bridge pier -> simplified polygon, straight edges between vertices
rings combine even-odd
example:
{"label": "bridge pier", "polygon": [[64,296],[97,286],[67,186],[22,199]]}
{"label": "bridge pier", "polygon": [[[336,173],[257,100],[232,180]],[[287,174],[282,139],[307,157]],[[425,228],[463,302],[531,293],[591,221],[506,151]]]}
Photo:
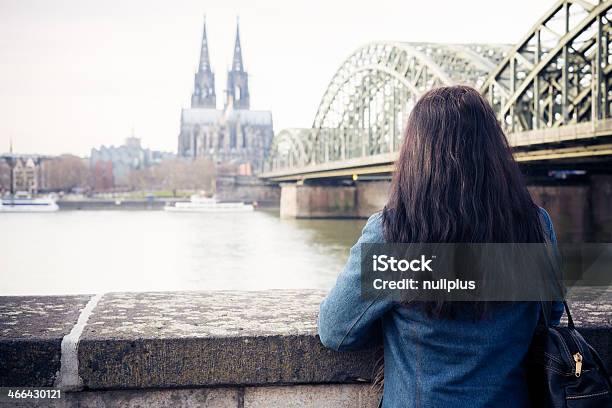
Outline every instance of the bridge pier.
{"label": "bridge pier", "polygon": [[390,182],[386,180],[360,181],[349,183],[306,184],[300,183],[289,183],[281,184],[281,198],[280,213],[282,218],[365,218],[377,211],[381,210],[386,202]]}
{"label": "bridge pier", "polygon": [[560,241],[569,242],[612,242],[612,191],[612,175],[592,175],[582,182],[573,184],[562,181],[552,184],[530,184],[529,189],[535,202],[549,212],[554,223],[556,232]]}
{"label": "bridge pier", "polygon": [[[591,175],[578,181],[533,179],[529,181],[529,190],[536,203],[546,209],[552,217],[559,240],[565,242],[612,242],[612,175]],[[391,181],[386,180],[366,181],[359,180],[354,182],[285,183],[281,185],[280,215],[284,218],[366,218],[383,208],[386,202]]]}
{"label": "bridge pier", "polygon": [[277,185],[261,180],[255,176],[227,175],[222,175],[216,176],[215,191],[218,200],[225,201],[257,202],[259,206],[266,207],[274,207],[278,206],[280,194],[280,190]]}
{"label": "bridge pier", "polygon": [[348,218],[357,216],[356,205],[356,188],[352,185],[315,185],[295,183],[281,184],[280,216],[283,218]]}

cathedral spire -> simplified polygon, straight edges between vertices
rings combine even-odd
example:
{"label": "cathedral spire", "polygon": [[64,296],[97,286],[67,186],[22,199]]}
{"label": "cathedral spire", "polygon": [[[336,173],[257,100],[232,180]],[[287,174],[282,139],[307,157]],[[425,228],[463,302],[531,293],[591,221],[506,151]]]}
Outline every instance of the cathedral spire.
{"label": "cathedral spire", "polygon": [[210,63],[206,27],[206,18],[204,15],[204,21],[199,66],[194,78],[194,89],[191,100],[191,108],[201,108],[216,109],[216,99],[214,73],[212,72]]}
{"label": "cathedral spire", "polygon": [[237,16],[236,34],[232,66],[232,71],[240,72],[244,71],[242,59],[242,52],[240,40],[239,21]]}
{"label": "cathedral spire", "polygon": [[230,106],[235,109],[250,109],[250,102],[248,84],[248,74],[244,69],[242,57],[242,50],[240,40],[239,23],[237,18],[236,35],[232,65],[227,75],[227,98],[225,106],[226,108]]}
{"label": "cathedral spire", "polygon": [[206,15],[204,15],[204,20],[202,40],[200,57],[199,66],[199,71],[211,71],[210,61],[209,56],[207,36],[206,25]]}

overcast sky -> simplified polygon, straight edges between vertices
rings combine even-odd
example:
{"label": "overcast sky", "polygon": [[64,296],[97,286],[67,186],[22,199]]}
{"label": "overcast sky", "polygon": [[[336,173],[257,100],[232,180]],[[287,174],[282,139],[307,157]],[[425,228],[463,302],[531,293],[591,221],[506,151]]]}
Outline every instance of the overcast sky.
{"label": "overcast sky", "polygon": [[227,67],[231,62],[236,20],[239,14],[244,63],[249,74],[252,109],[272,110],[275,132],[287,127],[310,127],[324,89],[339,65],[356,47],[374,40],[516,43],[552,4],[552,0],[464,0],[460,1],[360,0],[199,0],[0,0],[0,151],[7,151],[11,137],[16,152],[55,154],[67,152],[85,156],[94,147],[121,143],[131,133],[132,125],[146,148],[176,151],[181,107],[188,107],[199,56],[203,15],[206,14],[211,62],[216,75],[217,105],[222,106]]}

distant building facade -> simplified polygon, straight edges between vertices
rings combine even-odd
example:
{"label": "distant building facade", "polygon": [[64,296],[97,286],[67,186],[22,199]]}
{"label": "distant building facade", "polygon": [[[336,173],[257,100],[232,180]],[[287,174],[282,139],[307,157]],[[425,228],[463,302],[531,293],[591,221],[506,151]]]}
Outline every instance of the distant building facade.
{"label": "distant building facade", "polygon": [[42,175],[39,160],[33,157],[26,157],[22,158],[17,158],[14,163],[13,172],[13,191],[18,192],[26,192],[30,194],[34,194],[37,193],[42,183]]}
{"label": "distant building facade", "polygon": [[93,178],[92,183],[95,190],[107,190],[113,187],[128,185],[128,179],[130,171],[144,169],[159,163],[164,160],[175,157],[174,153],[157,151],[143,148],[139,138],[132,136],[128,137],[123,145],[117,147],[113,146],[103,146],[91,150],[89,164]]}
{"label": "distant building facade", "polygon": [[250,109],[250,97],[247,73],[243,64],[239,29],[237,25],[232,65],[227,74],[227,83],[226,98],[223,109],[217,109],[215,85],[215,76],[211,68],[209,57],[206,28],[206,22],[204,26],[199,65],[194,78],[194,89],[192,95],[190,108],[182,109],[180,133],[178,137],[178,156],[187,158],[210,156],[216,164],[231,164],[248,168],[250,172],[258,173],[262,168],[265,158],[268,154],[273,137],[272,113],[268,111],[256,111]]}
{"label": "distant building facade", "polygon": [[57,156],[30,154],[15,154],[11,153],[0,155],[0,196],[9,192],[34,194],[55,191],[66,191],[74,187],[85,189],[89,172],[86,163],[86,159],[68,154]]}

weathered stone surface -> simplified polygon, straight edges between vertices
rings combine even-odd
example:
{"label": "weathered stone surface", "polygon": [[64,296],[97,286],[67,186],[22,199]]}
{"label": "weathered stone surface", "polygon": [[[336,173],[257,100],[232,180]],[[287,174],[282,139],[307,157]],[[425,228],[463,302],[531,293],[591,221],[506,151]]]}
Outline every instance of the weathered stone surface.
{"label": "weathered stone surface", "polygon": [[36,340],[61,338],[71,330],[77,319],[81,310],[90,299],[92,295],[80,295],[78,296],[0,296],[0,339],[4,340],[11,339],[32,339]]}
{"label": "weathered stone surface", "polygon": [[612,288],[590,288],[581,287],[572,289],[568,295],[568,302],[573,319],[576,325],[582,328],[593,327],[612,328]]}
{"label": "weathered stone surface", "polygon": [[80,311],[91,297],[87,295],[81,296],[46,296],[0,297],[0,386],[26,385],[31,386],[52,386],[55,374],[59,370],[61,342],[63,337],[69,333],[78,318]]}
{"label": "weathered stone surface", "polygon": [[132,391],[109,391],[64,393],[61,399],[27,400],[0,403],[0,408],[8,407],[15,408],[139,408],[178,408],[239,408],[239,400],[242,390],[235,388],[202,388],[200,389],[191,389]]}
{"label": "weathered stone surface", "polygon": [[245,389],[244,400],[244,408],[318,408],[323,407],[346,408],[373,408],[377,406],[380,395],[372,389],[371,384],[343,384],[341,385],[307,385],[287,387],[280,386],[268,387],[249,387]]}
{"label": "weathered stone surface", "polygon": [[373,352],[336,353],[323,347],[316,336],[316,315],[324,293],[319,291],[278,290],[261,292],[225,292],[137,293],[107,294],[100,301],[83,333],[79,347],[80,374],[87,388],[94,389],[174,387],[195,386],[345,382],[370,377],[373,365]]}
{"label": "weathered stone surface", "polygon": [[105,294],[90,317],[82,338],[84,340],[107,339],[207,338],[269,336],[314,334],[316,330],[316,321],[319,305],[325,295],[324,291],[284,290],[264,291],[210,291],[176,292],[115,293]]}
{"label": "weathered stone surface", "polygon": [[[360,378],[367,379],[371,376],[374,358],[372,351],[337,353],[322,347],[316,335],[316,321],[318,306],[324,295],[322,291],[288,290],[259,292],[230,292],[114,293],[104,295],[90,317],[79,344],[79,372],[88,390],[137,389],[234,386],[238,387],[286,385],[354,383]],[[50,386],[59,367],[61,339],[74,325],[89,296],[65,296],[61,297],[38,297],[0,298],[0,386]],[[592,301],[571,300],[572,310],[579,330],[600,353],[609,366],[612,361],[612,299],[607,295],[599,297],[589,296]],[[291,392],[283,387],[281,392]]]}

